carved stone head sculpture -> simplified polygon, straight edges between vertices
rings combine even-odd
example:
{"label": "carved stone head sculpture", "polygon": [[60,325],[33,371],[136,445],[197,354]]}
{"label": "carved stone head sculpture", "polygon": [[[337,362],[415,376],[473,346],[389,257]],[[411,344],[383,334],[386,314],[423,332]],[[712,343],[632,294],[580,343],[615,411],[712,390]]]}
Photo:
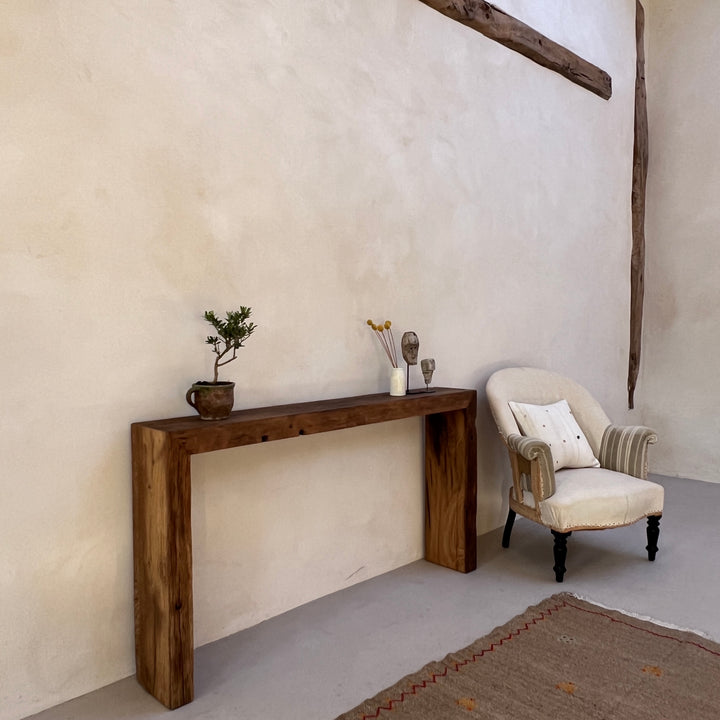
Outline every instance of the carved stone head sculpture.
{"label": "carved stone head sculpture", "polygon": [[402,354],[404,359],[408,365],[416,365],[417,363],[419,346],[419,340],[417,334],[411,331],[403,333],[401,344]]}
{"label": "carved stone head sculpture", "polygon": [[421,360],[421,367],[424,379],[427,387],[431,383],[433,374],[436,366],[435,360],[431,358]]}

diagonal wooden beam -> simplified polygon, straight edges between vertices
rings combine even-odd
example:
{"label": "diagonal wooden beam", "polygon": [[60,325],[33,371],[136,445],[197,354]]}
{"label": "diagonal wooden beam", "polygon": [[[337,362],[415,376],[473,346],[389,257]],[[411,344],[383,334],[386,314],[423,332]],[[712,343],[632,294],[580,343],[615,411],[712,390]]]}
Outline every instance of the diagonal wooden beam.
{"label": "diagonal wooden beam", "polygon": [[640,1],[636,0],[636,41],[637,49],[636,70],[633,171],[631,203],[632,217],[631,290],[630,311],[630,337],[628,383],[628,405],[631,410],[634,406],[634,393],[639,372],[641,348],[644,294],[645,244],[645,234],[644,230],[649,147],[649,136],[645,76],[644,35],[644,9]]}
{"label": "diagonal wooden beam", "polygon": [[538,32],[529,26],[487,2],[483,0],[420,0],[425,4],[450,18],[467,26],[534,61],[542,66],[554,71],[606,100],[610,98],[612,93],[612,82],[609,74]]}

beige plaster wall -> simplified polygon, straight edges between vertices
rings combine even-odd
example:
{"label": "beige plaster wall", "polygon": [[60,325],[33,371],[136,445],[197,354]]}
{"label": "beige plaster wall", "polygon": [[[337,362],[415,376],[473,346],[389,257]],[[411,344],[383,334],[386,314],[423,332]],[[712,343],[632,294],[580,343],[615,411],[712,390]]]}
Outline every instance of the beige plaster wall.
{"label": "beige plaster wall", "polygon": [[720,29],[720,4],[696,0],[680,3],[663,0],[652,0],[648,15],[648,106],[651,144],[649,163],[647,232],[646,305],[641,398],[646,423],[658,429],[661,441],[653,451],[653,468],[664,474],[720,482],[720,416],[717,411],[720,383],[715,361],[720,350],[720,285],[718,281],[718,237],[720,230],[720,146],[717,139],[720,122],[720,80],[715,57]]}
{"label": "beige plaster wall", "polygon": [[[0,228],[0,373],[4,381],[0,431],[0,638],[0,720],[12,720],[133,673],[129,425],[131,421],[188,414],[184,390],[211,370],[202,310],[253,305],[259,330],[223,376],[238,382],[236,408],[387,390],[388,367],[364,320],[391,318],[398,331],[416,330],[423,356],[437,358],[436,384],[479,388],[479,533],[501,524],[509,471],[484,401],[483,385],[494,368],[527,363],[566,372],[587,384],[619,421],[624,413],[627,346],[630,169],[634,70],[633,2],[506,1],[503,6],[612,74],[615,95],[608,102],[434,12],[416,0],[102,2],[11,0],[0,5]],[[421,421],[411,420],[193,458],[196,643],[203,644],[327,593],[415,560],[422,555]]]}

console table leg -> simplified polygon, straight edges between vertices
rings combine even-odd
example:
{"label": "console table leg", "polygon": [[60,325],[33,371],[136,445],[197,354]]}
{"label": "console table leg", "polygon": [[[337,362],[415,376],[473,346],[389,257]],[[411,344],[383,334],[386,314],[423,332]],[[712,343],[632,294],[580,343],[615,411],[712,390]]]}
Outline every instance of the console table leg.
{"label": "console table leg", "polygon": [[137,681],[168,708],[174,709],[193,700],[193,632],[190,455],[168,438],[167,434],[143,427],[132,427],[133,478],[133,527],[135,590],[135,644]]}
{"label": "console table leg", "polygon": [[476,569],[477,448],[475,419],[477,403],[473,402],[467,409],[429,415],[425,419],[425,477],[426,487],[425,542],[425,560],[462,572],[470,572]]}

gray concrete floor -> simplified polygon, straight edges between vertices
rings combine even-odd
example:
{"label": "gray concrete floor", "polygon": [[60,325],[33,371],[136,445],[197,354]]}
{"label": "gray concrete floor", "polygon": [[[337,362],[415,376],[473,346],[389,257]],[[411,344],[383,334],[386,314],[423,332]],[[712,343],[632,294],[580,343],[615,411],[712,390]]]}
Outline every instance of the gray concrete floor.
{"label": "gray concrete floor", "polygon": [[[548,531],[518,516],[508,551],[500,547],[501,529],[478,538],[478,570],[464,575],[420,561],[313,602],[234,635],[195,650],[195,702],[172,712],[172,720],[330,720],[426,663],[466,645],[551,594],[567,591],[608,607],[617,608],[676,626],[692,629],[720,641],[720,521],[720,484],[654,476],[666,489],[665,514],[662,521],[657,561],[648,563],[645,551],[645,522],[604,532],[577,532],[569,539],[566,582],[557,585],[552,570],[552,537]],[[168,716],[170,712],[151,697],[131,677],[36,715],[33,720],[148,720]]]}

